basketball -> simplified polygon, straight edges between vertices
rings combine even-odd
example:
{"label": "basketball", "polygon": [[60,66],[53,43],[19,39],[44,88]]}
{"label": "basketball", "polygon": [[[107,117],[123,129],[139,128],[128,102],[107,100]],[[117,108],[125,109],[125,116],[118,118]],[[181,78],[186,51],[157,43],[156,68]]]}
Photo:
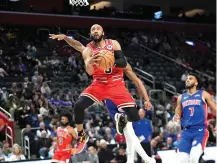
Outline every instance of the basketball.
{"label": "basketball", "polygon": [[100,61],[98,61],[99,66],[98,64],[98,66],[100,69],[107,70],[111,68],[112,68],[112,65],[113,67],[115,60],[114,55],[111,51],[105,50],[103,50],[98,53],[103,56],[98,57],[97,59],[100,59]]}

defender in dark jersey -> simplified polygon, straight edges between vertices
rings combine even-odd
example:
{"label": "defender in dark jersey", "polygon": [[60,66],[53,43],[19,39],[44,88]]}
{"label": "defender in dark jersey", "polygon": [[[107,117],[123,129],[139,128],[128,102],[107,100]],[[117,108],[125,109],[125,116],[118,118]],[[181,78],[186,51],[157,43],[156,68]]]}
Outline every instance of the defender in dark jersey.
{"label": "defender in dark jersey", "polygon": [[209,106],[214,114],[216,114],[216,105],[212,99],[209,93],[203,90],[198,90],[197,87],[199,83],[199,79],[197,75],[192,73],[187,76],[186,84],[187,92],[179,96],[177,102],[177,106],[175,110],[175,115],[173,119],[176,122],[180,122],[183,129],[181,136],[180,141],[178,148],[178,155],[180,162],[189,163],[187,162],[194,163],[198,163],[199,159],[202,154],[207,142],[209,135],[207,128],[208,125],[207,120],[207,106]]}

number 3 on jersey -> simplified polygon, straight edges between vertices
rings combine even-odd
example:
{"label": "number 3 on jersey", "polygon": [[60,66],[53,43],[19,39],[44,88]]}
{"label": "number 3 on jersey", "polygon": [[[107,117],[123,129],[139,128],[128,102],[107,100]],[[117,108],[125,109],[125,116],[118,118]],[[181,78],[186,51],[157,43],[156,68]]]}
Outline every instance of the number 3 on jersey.
{"label": "number 3 on jersey", "polygon": [[194,107],[191,107],[189,108],[190,112],[190,116],[193,116],[194,114]]}
{"label": "number 3 on jersey", "polygon": [[112,72],[112,68],[107,69],[109,70],[104,70],[104,73],[107,74],[111,74]]}

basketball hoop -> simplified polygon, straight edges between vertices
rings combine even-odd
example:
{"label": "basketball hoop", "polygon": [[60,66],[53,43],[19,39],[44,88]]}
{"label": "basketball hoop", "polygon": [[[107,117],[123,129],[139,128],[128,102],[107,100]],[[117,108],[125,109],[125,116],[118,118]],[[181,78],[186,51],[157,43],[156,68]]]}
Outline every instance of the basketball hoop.
{"label": "basketball hoop", "polygon": [[73,6],[88,6],[89,4],[87,0],[69,0],[69,3]]}

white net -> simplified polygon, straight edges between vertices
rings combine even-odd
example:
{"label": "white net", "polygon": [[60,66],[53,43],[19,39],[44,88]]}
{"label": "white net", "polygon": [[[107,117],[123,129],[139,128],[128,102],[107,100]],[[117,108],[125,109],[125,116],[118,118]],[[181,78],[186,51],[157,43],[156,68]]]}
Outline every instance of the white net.
{"label": "white net", "polygon": [[70,4],[74,6],[88,6],[89,4],[87,0],[69,0]]}

